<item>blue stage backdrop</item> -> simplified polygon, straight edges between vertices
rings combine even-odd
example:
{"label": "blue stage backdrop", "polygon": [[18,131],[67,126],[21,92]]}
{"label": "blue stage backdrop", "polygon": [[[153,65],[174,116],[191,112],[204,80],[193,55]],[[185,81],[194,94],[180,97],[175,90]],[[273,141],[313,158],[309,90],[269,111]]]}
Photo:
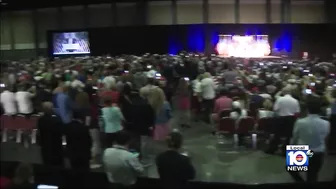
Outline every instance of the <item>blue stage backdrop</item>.
{"label": "blue stage backdrop", "polygon": [[[304,52],[308,52],[312,55],[330,56],[332,52],[336,52],[336,26],[325,24],[312,24],[300,25],[289,24],[285,25],[277,24],[201,24],[197,25],[176,25],[154,26],[111,27],[107,28],[91,28],[87,29],[90,33],[90,44],[92,55],[96,55],[109,54],[113,55],[124,54],[142,54],[147,52],[152,53],[165,53],[176,54],[182,50],[194,52],[214,53],[219,34],[240,35],[268,35],[272,50],[298,56]],[[51,44],[51,34],[56,31],[49,31],[49,44]]]}

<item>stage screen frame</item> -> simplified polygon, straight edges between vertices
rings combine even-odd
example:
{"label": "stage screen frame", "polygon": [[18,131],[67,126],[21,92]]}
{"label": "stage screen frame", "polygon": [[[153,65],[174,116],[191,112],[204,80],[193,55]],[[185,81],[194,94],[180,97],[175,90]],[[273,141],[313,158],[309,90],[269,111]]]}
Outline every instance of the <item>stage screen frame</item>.
{"label": "stage screen frame", "polygon": [[[49,44],[51,52],[50,52],[52,56],[75,56],[86,55],[90,55],[92,51],[90,45],[90,35],[89,31],[85,30],[75,30],[70,31],[51,31],[50,34],[50,42]],[[57,45],[55,41],[58,36],[56,35],[62,35],[66,34],[68,37],[69,35],[68,40],[72,39],[69,37],[72,35],[76,35],[81,34],[85,36],[81,39],[85,41],[71,43],[71,45],[73,45],[74,49],[77,45],[77,47],[84,48],[82,51],[78,52],[65,52],[62,50],[63,52],[56,52],[55,48],[57,48]],[[69,44],[65,43],[61,43],[62,47],[59,47],[63,49],[65,44],[69,46]],[[71,38],[75,38],[76,40],[76,36]]]}

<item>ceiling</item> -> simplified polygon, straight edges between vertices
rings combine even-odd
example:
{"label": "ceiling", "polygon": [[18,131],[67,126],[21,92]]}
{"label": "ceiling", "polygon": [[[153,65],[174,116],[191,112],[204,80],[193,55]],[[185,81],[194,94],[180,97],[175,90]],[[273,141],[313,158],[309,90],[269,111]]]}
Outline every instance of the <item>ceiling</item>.
{"label": "ceiling", "polygon": [[[147,0],[85,0],[87,1],[79,0],[29,0],[0,0],[1,4],[1,9],[6,11],[11,10],[24,10],[42,8],[49,8],[53,7],[70,6],[82,5],[97,4],[101,4],[117,2],[134,2],[149,1]],[[151,0],[154,1],[161,1],[159,0]]]}
{"label": "ceiling", "polygon": [[[0,0],[0,4],[1,8],[2,11],[11,10],[25,10],[41,8],[49,8],[53,7],[70,6],[82,5],[97,4],[103,4],[115,2],[131,2],[152,1],[168,1],[166,0],[85,0],[87,1],[79,0]],[[324,1],[322,0],[292,0],[295,1],[302,1],[300,2],[309,1]],[[198,0],[187,0],[190,1],[200,1]],[[179,1],[181,0],[176,0]]]}

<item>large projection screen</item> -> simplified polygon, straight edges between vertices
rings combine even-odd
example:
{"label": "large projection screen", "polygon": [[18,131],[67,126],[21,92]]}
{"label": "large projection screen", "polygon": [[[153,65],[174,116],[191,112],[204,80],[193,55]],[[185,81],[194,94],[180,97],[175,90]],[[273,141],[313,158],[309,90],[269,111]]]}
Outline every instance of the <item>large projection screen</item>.
{"label": "large projection screen", "polygon": [[217,44],[216,49],[219,55],[223,56],[232,57],[261,57],[268,56],[270,53],[270,45],[268,39],[268,35],[248,35],[244,36],[236,35],[219,35],[219,41]]}

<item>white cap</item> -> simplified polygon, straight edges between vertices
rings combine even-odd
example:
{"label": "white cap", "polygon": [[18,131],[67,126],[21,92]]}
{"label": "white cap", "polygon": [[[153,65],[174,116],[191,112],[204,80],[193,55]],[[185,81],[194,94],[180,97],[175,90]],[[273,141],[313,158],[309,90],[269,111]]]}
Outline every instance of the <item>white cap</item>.
{"label": "white cap", "polygon": [[241,106],[241,105],[239,101],[234,101],[232,104],[233,108],[237,109],[242,107]]}

